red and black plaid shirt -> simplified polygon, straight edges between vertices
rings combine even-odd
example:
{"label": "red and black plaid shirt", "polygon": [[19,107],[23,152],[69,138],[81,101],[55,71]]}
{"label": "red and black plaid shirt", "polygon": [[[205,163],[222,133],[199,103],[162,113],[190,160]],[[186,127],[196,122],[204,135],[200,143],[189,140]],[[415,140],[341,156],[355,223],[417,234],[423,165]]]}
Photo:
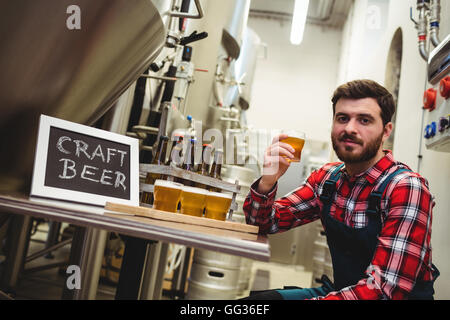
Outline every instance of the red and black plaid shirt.
{"label": "red and black plaid shirt", "polygon": [[[413,288],[417,280],[432,280],[431,268],[431,237],[432,209],[435,203],[429,190],[427,180],[414,172],[402,172],[393,178],[386,188],[381,201],[381,209],[382,229],[379,235],[378,242],[371,264],[366,272],[369,277],[363,279],[351,286],[318,299],[404,299]],[[329,178],[332,172],[340,163],[329,163],[312,173],[304,184],[285,197],[275,200],[277,185],[266,195],[257,193],[258,180],[253,184],[244,204],[244,210],[248,224],[258,225],[262,234],[283,232],[319,219],[323,205],[319,198],[325,181]],[[330,213],[331,217],[344,223],[353,228],[361,228],[367,226],[368,218],[365,212],[368,206],[368,198],[371,191],[389,174],[400,168],[411,168],[394,160],[390,150],[384,150],[386,155],[365,172],[349,178],[344,165],[340,181],[336,185],[337,196],[331,206]]]}

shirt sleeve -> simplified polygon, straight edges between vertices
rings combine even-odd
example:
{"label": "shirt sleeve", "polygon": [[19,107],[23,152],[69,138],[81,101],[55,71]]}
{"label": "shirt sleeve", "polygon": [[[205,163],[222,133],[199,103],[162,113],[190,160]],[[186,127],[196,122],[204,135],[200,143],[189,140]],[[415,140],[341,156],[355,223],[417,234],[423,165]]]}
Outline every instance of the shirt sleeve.
{"label": "shirt sleeve", "polygon": [[362,279],[356,284],[336,292],[332,292],[325,297],[320,297],[316,299],[339,300],[354,300],[405,299],[413,289],[420,272],[432,267],[426,264],[429,260],[432,214],[432,209],[435,203],[424,178],[410,175],[406,178],[402,178],[395,186],[388,199],[388,213],[379,236],[379,240],[371,263],[366,271],[367,278]]}
{"label": "shirt sleeve", "polygon": [[320,216],[320,210],[316,192],[316,172],[313,172],[304,184],[289,194],[276,200],[275,199],[277,188],[277,184],[266,194],[261,194],[257,192],[260,179],[254,182],[243,206],[247,224],[260,226],[259,233],[263,234],[283,232],[295,227],[317,220]]}

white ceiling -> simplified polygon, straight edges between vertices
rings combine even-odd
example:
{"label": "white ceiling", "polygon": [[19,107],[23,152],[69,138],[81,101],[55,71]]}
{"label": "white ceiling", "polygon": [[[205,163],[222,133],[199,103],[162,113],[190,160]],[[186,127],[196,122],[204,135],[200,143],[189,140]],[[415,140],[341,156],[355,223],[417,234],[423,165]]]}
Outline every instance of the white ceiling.
{"label": "white ceiling", "polygon": [[[342,28],[344,24],[353,1],[354,0],[310,0],[307,23],[311,23],[323,25],[334,28]],[[250,16],[263,18],[287,20],[291,20],[295,0],[251,0],[250,11]]]}

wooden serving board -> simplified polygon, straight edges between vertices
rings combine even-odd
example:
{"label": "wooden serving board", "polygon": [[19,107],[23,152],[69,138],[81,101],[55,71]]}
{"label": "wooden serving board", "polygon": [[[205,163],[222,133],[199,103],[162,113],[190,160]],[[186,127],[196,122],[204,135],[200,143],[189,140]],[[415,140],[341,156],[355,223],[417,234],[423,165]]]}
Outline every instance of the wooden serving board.
{"label": "wooden serving board", "polygon": [[[164,220],[154,219],[140,216],[132,215],[124,215],[120,217],[122,219],[139,222],[143,224],[149,224],[154,226],[163,227],[185,231],[189,232],[193,232],[205,234],[209,235],[229,238],[252,241],[257,241],[259,235],[252,233],[242,232],[215,228],[198,225],[180,223]],[[117,216],[117,212],[115,213],[109,211],[104,213],[107,216]]]}
{"label": "wooden serving board", "polygon": [[223,221],[202,217],[198,217],[177,213],[173,213],[140,206],[133,206],[108,202],[104,205],[106,210],[124,213],[149,218],[174,222],[196,225],[221,229],[257,234],[259,231],[259,227],[230,221]]}

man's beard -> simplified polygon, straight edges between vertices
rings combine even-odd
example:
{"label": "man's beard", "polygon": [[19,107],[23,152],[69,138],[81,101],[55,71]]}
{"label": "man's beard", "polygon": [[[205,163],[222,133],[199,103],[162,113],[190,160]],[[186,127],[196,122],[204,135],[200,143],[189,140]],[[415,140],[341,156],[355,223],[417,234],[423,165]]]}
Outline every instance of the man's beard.
{"label": "man's beard", "polygon": [[379,150],[382,143],[383,131],[378,137],[368,143],[362,150],[359,154],[355,154],[351,153],[353,147],[349,146],[342,146],[346,150],[341,151],[340,147],[337,143],[338,141],[349,140],[356,143],[361,144],[362,146],[363,142],[354,137],[345,134],[339,139],[331,135],[333,148],[337,155],[340,160],[346,163],[354,163],[365,162],[375,157]]}

